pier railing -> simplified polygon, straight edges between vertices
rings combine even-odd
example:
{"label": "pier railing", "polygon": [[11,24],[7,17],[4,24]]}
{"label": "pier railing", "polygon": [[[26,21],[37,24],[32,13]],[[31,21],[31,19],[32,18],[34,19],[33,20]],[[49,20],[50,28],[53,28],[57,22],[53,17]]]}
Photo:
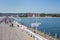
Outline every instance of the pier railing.
{"label": "pier railing", "polygon": [[[31,31],[26,28],[24,30],[25,32],[36,40],[49,40],[45,38]],[[14,21],[13,23],[16,23],[16,27],[18,25],[20,28],[25,25],[22,25],[22,26],[18,23]]]}
{"label": "pier railing", "polygon": [[31,31],[27,29],[23,30],[27,33],[29,33],[27,34],[34,38],[36,39],[34,40],[47,40],[47,39]]}

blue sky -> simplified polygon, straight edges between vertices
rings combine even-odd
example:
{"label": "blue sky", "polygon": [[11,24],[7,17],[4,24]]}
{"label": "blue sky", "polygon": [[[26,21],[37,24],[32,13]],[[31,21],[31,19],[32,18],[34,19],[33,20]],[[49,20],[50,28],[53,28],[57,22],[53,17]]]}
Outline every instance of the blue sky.
{"label": "blue sky", "polygon": [[0,0],[0,12],[3,13],[60,13],[60,0]]}

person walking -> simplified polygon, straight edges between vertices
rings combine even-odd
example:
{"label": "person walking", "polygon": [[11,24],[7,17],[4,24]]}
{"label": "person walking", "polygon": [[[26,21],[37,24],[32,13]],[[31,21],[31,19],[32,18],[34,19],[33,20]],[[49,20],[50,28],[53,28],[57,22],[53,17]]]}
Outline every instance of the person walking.
{"label": "person walking", "polygon": [[13,24],[12,22],[12,26],[13,28]]}

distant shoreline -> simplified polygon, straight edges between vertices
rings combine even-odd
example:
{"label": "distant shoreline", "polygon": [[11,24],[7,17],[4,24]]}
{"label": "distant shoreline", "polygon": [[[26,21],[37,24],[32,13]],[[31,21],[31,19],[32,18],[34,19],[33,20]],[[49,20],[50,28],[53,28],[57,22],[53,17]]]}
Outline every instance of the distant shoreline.
{"label": "distant shoreline", "polygon": [[60,17],[14,17],[17,18],[60,18]]}

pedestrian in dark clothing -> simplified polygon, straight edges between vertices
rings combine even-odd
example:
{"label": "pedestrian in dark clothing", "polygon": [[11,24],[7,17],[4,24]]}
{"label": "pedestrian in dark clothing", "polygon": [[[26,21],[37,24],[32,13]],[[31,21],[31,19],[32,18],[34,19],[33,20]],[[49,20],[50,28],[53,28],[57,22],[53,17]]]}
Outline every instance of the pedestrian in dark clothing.
{"label": "pedestrian in dark clothing", "polygon": [[12,26],[13,28],[13,24],[12,22]]}
{"label": "pedestrian in dark clothing", "polygon": [[16,26],[19,27],[19,25]]}

